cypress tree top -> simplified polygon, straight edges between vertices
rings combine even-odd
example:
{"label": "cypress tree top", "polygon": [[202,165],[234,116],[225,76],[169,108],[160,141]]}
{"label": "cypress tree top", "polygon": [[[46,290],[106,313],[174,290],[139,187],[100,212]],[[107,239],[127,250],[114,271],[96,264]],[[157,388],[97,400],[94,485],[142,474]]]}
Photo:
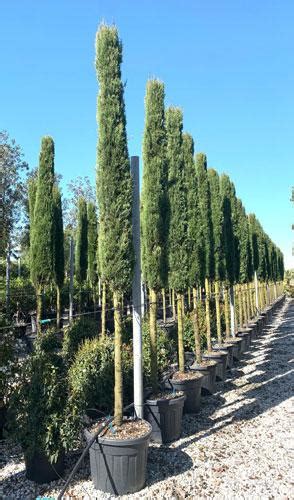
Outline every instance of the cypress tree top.
{"label": "cypress tree top", "polygon": [[88,234],[88,279],[92,287],[96,284],[97,280],[96,253],[97,255],[97,221],[96,208],[94,202],[88,202],[87,207]]}
{"label": "cypress tree top", "polygon": [[259,255],[258,234],[258,226],[259,224],[254,214],[249,214],[248,218],[249,220],[250,235],[251,239],[252,254],[253,268],[256,272],[259,266]]}
{"label": "cypress tree top", "polygon": [[143,272],[144,278],[149,287],[157,290],[165,286],[167,274],[166,251],[166,226],[165,222],[166,212],[166,176],[167,172],[166,163],[166,142],[165,121],[164,98],[164,84],[157,80],[149,80],[147,84],[145,100],[145,126],[143,142],[143,162],[144,166],[143,175],[142,200],[142,250]]}
{"label": "cypress tree top", "polygon": [[184,161],[185,181],[187,196],[187,212],[188,234],[188,247],[189,269],[189,286],[195,286],[200,284],[200,280],[201,270],[205,264],[201,259],[202,255],[198,237],[199,227],[199,215],[197,189],[197,182],[196,169],[194,159],[194,142],[192,136],[187,133],[183,133],[183,149]]}
{"label": "cypress tree top", "polygon": [[183,120],[182,112],[179,108],[173,107],[169,107],[166,112],[167,147],[168,177],[169,226],[168,241],[168,254],[169,284],[175,291],[181,292],[188,287],[188,256],[187,211],[187,199],[185,185],[183,153],[183,140],[182,136]]}
{"label": "cypress tree top", "polygon": [[54,209],[53,194],[54,172],[54,143],[51,137],[47,136],[42,138],[37,184],[36,200],[34,206],[34,214],[32,231],[31,250],[31,273],[32,279],[35,285],[40,285],[48,283],[53,279],[54,271]]}
{"label": "cypress tree top", "polygon": [[131,287],[134,259],[132,237],[132,185],[127,144],[125,111],[123,93],[123,86],[121,79],[122,45],[116,27],[102,25],[97,33],[96,44],[96,66],[99,83],[98,108],[97,114],[99,129],[97,165],[97,194],[99,210],[99,267],[102,279],[106,281],[113,291],[122,291]]}
{"label": "cypress tree top", "polygon": [[206,155],[202,153],[198,153],[196,156],[196,166],[197,178],[198,194],[199,216],[199,242],[201,246],[203,254],[202,259],[205,259],[205,265],[203,269],[203,274],[201,278],[202,285],[205,278],[212,279],[214,278],[213,232],[211,208],[211,198],[207,172],[207,160]]}
{"label": "cypress tree top", "polygon": [[82,283],[86,280],[88,263],[87,261],[88,255],[88,232],[87,211],[87,207],[85,199],[81,196],[78,201],[78,218],[76,238],[75,261],[75,272],[78,283]]}
{"label": "cypress tree top", "polygon": [[63,285],[64,279],[64,243],[63,222],[62,209],[61,194],[59,189],[56,183],[53,188],[54,210],[54,280],[57,286],[60,287]]}
{"label": "cypress tree top", "polygon": [[215,274],[215,279],[221,282],[224,278],[224,263],[223,244],[222,240],[223,220],[222,202],[220,190],[220,180],[218,174],[215,170],[210,168],[208,171],[208,177],[211,196],[211,209],[212,217],[214,258]]}
{"label": "cypress tree top", "polygon": [[223,173],[220,178],[220,188],[222,201],[223,221],[223,226],[222,237],[224,252],[224,263],[225,267],[224,272],[226,281],[231,285],[233,285],[235,281],[235,243],[233,231],[232,209],[232,205],[231,201],[232,197],[232,186],[230,180],[228,176]]}

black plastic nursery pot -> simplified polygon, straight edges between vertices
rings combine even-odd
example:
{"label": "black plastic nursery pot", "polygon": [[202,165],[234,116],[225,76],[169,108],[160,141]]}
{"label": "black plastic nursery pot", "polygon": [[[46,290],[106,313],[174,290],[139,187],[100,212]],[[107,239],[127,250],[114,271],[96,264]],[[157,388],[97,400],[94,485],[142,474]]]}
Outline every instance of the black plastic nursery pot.
{"label": "black plastic nursery pot", "polygon": [[4,439],[3,438],[3,433],[7,418],[7,408],[5,405],[0,407],[0,440]]}
{"label": "black plastic nursery pot", "polygon": [[227,369],[228,369],[232,368],[233,364],[233,349],[234,345],[232,343],[226,342],[227,343],[217,344],[213,345],[212,347],[214,351],[227,351],[228,355],[227,360]]}
{"label": "black plastic nursery pot", "polygon": [[201,403],[201,388],[202,384],[203,374],[199,373],[194,373],[195,378],[179,380],[170,379],[169,381],[172,386],[173,390],[177,392],[181,392],[185,395],[184,410],[183,408],[184,413],[196,413],[199,411]]}
{"label": "black plastic nursery pot", "polygon": [[226,373],[227,363],[228,352],[224,351],[215,351],[208,353],[202,355],[203,359],[211,359],[217,362],[216,373],[216,378],[220,380],[224,381],[226,377]]}
{"label": "black plastic nursery pot", "polygon": [[258,321],[252,320],[248,322],[248,328],[251,328],[252,330],[251,336],[251,340],[257,337],[258,333]]}
{"label": "black plastic nursery pot", "polygon": [[242,353],[242,343],[243,343],[244,349],[243,350],[245,349],[245,340],[242,342],[242,340],[242,339],[237,337],[233,337],[228,340],[224,340],[224,344],[228,343],[229,345],[233,344],[232,352],[233,360],[240,360]]}
{"label": "black plastic nursery pot", "polygon": [[185,399],[185,394],[171,399],[166,398],[158,399],[147,399],[145,409],[145,418],[151,425],[152,429],[151,440],[157,443],[164,444],[179,439],[182,428],[182,418]]}
{"label": "black plastic nursery pot", "polygon": [[[132,439],[123,440],[104,437],[98,437],[89,449],[90,457],[90,461],[91,477],[95,488],[107,493],[118,495],[130,494],[138,491],[144,487],[146,479],[146,472],[148,448],[152,430],[149,424],[150,429],[145,435]],[[84,432],[87,442],[94,436],[87,428]]]}
{"label": "black plastic nursery pot", "polygon": [[216,390],[216,374],[217,362],[212,360],[207,360],[212,362],[209,364],[199,364],[195,363],[189,368],[193,371],[196,371],[202,373],[203,375],[201,386],[201,393],[204,394],[208,394],[206,393],[213,394]]}
{"label": "black plastic nursery pot", "polygon": [[[249,342],[248,348],[250,346],[252,338],[253,330],[253,328],[246,326],[247,327],[240,328],[238,331],[238,333],[243,333],[247,334],[247,342]],[[249,341],[248,339],[249,337]]]}
{"label": "black plastic nursery pot", "polygon": [[243,352],[248,350],[250,346],[250,333],[246,331],[238,331],[236,334],[237,337],[241,338],[245,341],[245,345],[244,350]]}
{"label": "black plastic nursery pot", "polygon": [[26,469],[26,478],[39,484],[48,483],[54,480],[60,479],[64,471],[64,454],[61,454],[56,462],[52,464],[50,462],[46,455],[42,452],[37,452],[31,457],[27,457],[25,453],[24,453]]}

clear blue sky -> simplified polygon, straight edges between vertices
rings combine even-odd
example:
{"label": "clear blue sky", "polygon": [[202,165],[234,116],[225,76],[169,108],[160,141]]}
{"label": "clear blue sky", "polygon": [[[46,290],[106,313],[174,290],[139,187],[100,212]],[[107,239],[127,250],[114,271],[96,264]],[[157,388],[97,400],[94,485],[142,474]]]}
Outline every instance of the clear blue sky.
{"label": "clear blue sky", "polygon": [[117,23],[124,46],[123,78],[126,82],[126,106],[130,155],[141,155],[141,144],[144,121],[144,98],[146,79],[155,76],[160,78],[166,83],[166,103],[182,106],[184,113],[184,127],[194,136],[197,150],[206,152],[210,166],[230,175],[248,212],[255,212],[269,235],[284,251],[287,266],[294,266],[291,250],[293,232],[290,225],[294,222],[294,211],[289,200],[294,178],[293,160],[294,154],[293,126],[294,106],[293,92],[294,84],[294,0],[42,0],[2,0],[0,40],[1,52],[1,80],[0,127],[6,129],[24,149],[26,159],[32,168],[37,165],[41,136],[47,134],[54,136],[56,147],[56,168],[63,176],[63,185],[76,176],[85,174],[95,179],[96,134],[96,105],[97,85],[94,67],[94,42],[96,29],[101,20]]}

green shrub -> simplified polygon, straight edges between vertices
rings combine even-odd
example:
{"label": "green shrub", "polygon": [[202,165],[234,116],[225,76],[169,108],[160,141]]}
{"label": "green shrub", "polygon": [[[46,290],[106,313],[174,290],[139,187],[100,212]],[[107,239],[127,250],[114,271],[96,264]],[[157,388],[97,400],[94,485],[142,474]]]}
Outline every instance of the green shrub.
{"label": "green shrub", "polygon": [[[12,384],[15,373],[16,367],[16,361],[14,353],[14,338],[13,331],[6,329],[2,329],[0,337],[0,407],[7,405],[9,398]],[[3,314],[0,314],[0,327],[6,327],[8,323]]]}
{"label": "green shrub", "polygon": [[35,344],[35,348],[36,352],[38,351],[42,351],[48,353],[48,354],[52,353],[57,350],[61,347],[61,342],[59,337],[56,333],[56,329],[50,329],[37,336],[37,338]]}
{"label": "green shrub", "polygon": [[[194,333],[193,316],[193,312],[187,314],[184,318],[184,347],[185,351],[191,352],[195,352],[195,338]],[[205,311],[202,310],[201,304],[200,303],[198,308],[199,320],[199,326],[200,336],[201,348],[202,350],[206,349],[206,342],[205,319]]]}
{"label": "green shrub", "polygon": [[15,383],[15,388],[10,400],[8,421],[12,437],[22,448],[26,457],[31,457],[37,452],[44,452],[51,462],[55,462],[63,451],[69,449],[72,444],[66,440],[64,429],[67,411],[67,391],[65,371],[62,357],[55,353],[48,353],[39,348],[36,352],[29,357],[22,367],[21,375]]}
{"label": "green shrub", "polygon": [[93,338],[94,337],[98,337],[98,328],[97,324],[94,320],[87,318],[80,318],[71,325],[64,330],[63,349],[63,354],[67,362],[71,362],[74,356],[78,350],[80,345],[84,340]]}

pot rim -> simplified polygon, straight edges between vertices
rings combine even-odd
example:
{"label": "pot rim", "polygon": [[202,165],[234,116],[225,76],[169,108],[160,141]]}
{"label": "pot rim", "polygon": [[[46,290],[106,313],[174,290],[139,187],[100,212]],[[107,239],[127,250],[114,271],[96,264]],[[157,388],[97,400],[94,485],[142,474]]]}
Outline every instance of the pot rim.
{"label": "pot rim", "polygon": [[[103,445],[117,447],[115,446],[121,447],[140,444],[141,443],[148,440],[150,437],[152,432],[152,428],[150,424],[147,420],[143,419],[139,419],[142,420],[148,425],[149,429],[144,435],[135,438],[121,439],[113,439],[105,437],[102,437],[98,436],[95,442]],[[94,433],[85,428],[84,433],[87,440],[87,436],[91,438],[93,437]]]}

